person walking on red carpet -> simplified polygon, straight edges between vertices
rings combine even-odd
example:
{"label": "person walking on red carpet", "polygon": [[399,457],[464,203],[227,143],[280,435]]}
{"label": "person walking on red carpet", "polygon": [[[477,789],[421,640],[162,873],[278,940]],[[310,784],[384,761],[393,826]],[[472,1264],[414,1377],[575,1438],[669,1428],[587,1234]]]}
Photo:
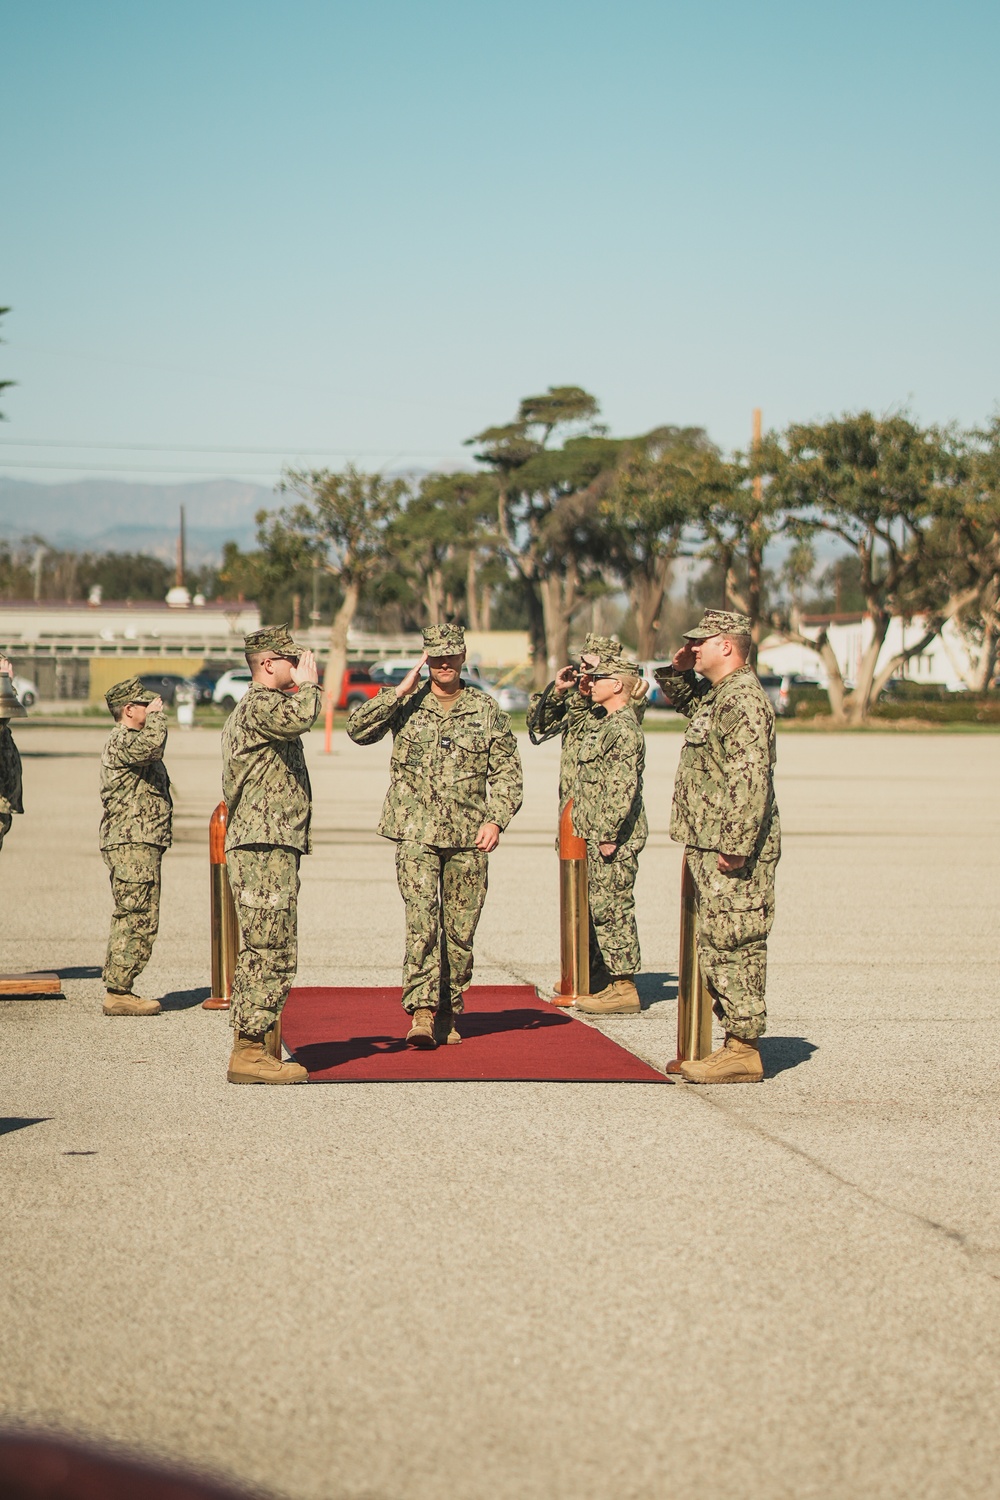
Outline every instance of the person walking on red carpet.
{"label": "person walking on red carpet", "polygon": [[226,844],[227,862],[242,938],[233,984],[231,1018],[235,1037],[226,1078],[233,1084],[288,1084],[308,1081],[305,1067],[270,1056],[263,1040],[276,1022],[287,999],[297,964],[297,901],[300,857],[310,852],[311,790],[302,740],[319,715],[321,700],[315,656],[294,643],[285,625],[256,630],[245,638],[246,659],[252,674],[251,686],[228,718],[223,734],[223,792],[228,811]]}
{"label": "person walking on red carpet", "polygon": [[[508,717],[485,691],[463,687],[460,671],[465,660],[464,630],[450,623],[424,630],[424,656],[397,687],[388,687],[353,711],[346,727],[355,743],[370,746],[392,732],[391,780],[377,831],[396,843],[397,880],[407,913],[402,1004],[413,1020],[406,1040],[423,1049],[462,1041],[455,1018],[461,1014],[473,971],[473,939],[487,892],[488,858],[522,802],[522,767]],[[421,670],[427,664],[430,680],[421,686]]]}

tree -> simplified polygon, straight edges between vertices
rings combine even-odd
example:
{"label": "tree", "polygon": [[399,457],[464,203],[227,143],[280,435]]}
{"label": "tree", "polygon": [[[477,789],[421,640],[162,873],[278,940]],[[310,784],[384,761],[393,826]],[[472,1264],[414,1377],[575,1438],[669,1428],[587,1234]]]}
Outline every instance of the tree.
{"label": "tree", "polygon": [[346,665],[348,633],[363,594],[386,566],[388,530],[400,512],[407,490],[405,480],[364,473],[349,465],[341,474],[325,470],[285,470],[279,489],[300,496],[299,502],[263,519],[259,527],[260,545],[274,557],[291,565],[305,558],[317,558],[322,569],[337,580],[342,595],[331,625],[329,654],[323,680],[328,710],[336,700]]}
{"label": "tree", "polygon": [[931,609],[938,596],[963,597],[965,601],[953,618],[963,637],[969,662],[953,661],[971,691],[986,691],[995,674],[1000,634],[1000,414],[984,428],[964,435],[965,476],[957,491],[957,503],[935,520],[930,529],[931,566],[917,584],[917,598],[929,593]]}
{"label": "tree", "polygon": [[[536,683],[543,686],[547,675],[566,661],[570,622],[588,597],[588,586],[601,578],[594,549],[600,545],[600,526],[595,524],[596,496],[590,488],[597,476],[614,465],[621,444],[607,438],[597,419],[600,407],[594,397],[578,386],[560,386],[522,400],[513,423],[486,429],[470,441],[481,446],[475,457],[496,475],[498,525],[506,557],[525,591]],[[548,447],[554,433],[561,429],[570,433],[560,449]]]}
{"label": "tree", "polygon": [[496,484],[492,475],[464,473],[426,475],[415,493],[387,531],[387,550],[419,599],[422,622],[433,625],[462,614],[471,629],[480,629],[483,610],[479,590],[480,565],[496,545]]}
{"label": "tree", "polygon": [[[945,585],[933,522],[956,518],[961,508],[962,454],[952,433],[920,428],[903,414],[882,418],[863,412],[821,424],[792,424],[782,438],[771,437],[761,457],[761,467],[769,471],[768,503],[785,510],[787,527],[800,538],[825,533],[841,540],[857,557],[860,584],[872,629],[852,690],[848,691],[825,627],[815,638],[804,634],[792,609],[788,618],[775,620],[784,635],[817,652],[827,670],[832,713],[844,723],[863,723],[886,682],[907,660],[925,650],[944,623],[968,603],[968,589],[951,590]],[[925,634],[878,669],[878,661],[893,615],[911,616],[919,611],[926,616]]]}
{"label": "tree", "polygon": [[701,428],[662,427],[624,446],[617,469],[597,480],[601,493],[600,510],[607,519],[609,549],[617,572],[629,596],[636,622],[638,657],[645,660],[655,656],[657,632],[672,565],[712,502],[719,461],[718,451]]}

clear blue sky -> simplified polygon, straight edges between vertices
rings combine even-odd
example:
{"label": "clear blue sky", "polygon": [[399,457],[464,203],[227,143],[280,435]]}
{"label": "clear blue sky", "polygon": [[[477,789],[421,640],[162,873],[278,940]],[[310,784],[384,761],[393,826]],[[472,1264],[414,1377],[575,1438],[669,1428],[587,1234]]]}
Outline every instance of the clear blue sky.
{"label": "clear blue sky", "polygon": [[[563,0],[404,0],[196,0],[11,0],[3,12],[0,303],[9,303],[0,373],[20,383],[1,397],[0,472],[55,480],[98,469],[246,474],[266,483],[284,461],[348,455],[366,463],[462,461],[464,437],[513,415],[519,397],[555,383],[580,383],[596,393],[616,434],[667,422],[703,424],[726,447],[745,442],[754,404],[770,426],[856,408],[907,405],[923,420],[985,419],[1000,397],[998,152],[1000,7],[975,0],[837,4]],[[12,447],[24,441],[231,447],[232,454]]]}

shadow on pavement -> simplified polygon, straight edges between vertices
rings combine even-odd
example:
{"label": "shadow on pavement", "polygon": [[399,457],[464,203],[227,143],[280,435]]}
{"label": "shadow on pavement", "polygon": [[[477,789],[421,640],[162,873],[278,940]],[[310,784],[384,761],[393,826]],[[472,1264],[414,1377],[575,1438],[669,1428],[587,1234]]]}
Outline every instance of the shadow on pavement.
{"label": "shadow on pavement", "polygon": [[635,980],[641,1003],[645,1007],[655,1002],[667,1000],[676,1001],[678,992],[676,974],[670,972],[638,974]]}
{"label": "shadow on pavement", "polygon": [[809,1061],[812,1055],[817,1049],[816,1045],[801,1037],[763,1037],[760,1041],[759,1045],[766,1076],[773,1076]]}
{"label": "shadow on pavement", "polygon": [[[322,1072],[347,1063],[374,1056],[405,1053],[409,1048],[404,1035],[375,1034],[300,1045],[294,1049],[294,1058],[311,1073]],[[460,1028],[464,1038],[469,1039],[518,1030],[536,1030],[547,1027],[569,1025],[574,1018],[565,1014],[552,1014],[527,1008],[516,1008],[496,1013],[465,1013],[461,1019]]]}
{"label": "shadow on pavement", "polygon": [[44,1123],[52,1117],[0,1117],[0,1136],[25,1128],[38,1123]]}
{"label": "shadow on pavement", "polygon": [[206,986],[180,991],[170,992],[160,997],[161,1008],[165,1011],[176,1011],[194,1008],[199,1005],[212,994],[211,988]]}
{"label": "shadow on pavement", "polygon": [[77,979],[100,978],[102,974],[102,966],[90,965],[92,966],[60,967],[57,971],[61,979]]}

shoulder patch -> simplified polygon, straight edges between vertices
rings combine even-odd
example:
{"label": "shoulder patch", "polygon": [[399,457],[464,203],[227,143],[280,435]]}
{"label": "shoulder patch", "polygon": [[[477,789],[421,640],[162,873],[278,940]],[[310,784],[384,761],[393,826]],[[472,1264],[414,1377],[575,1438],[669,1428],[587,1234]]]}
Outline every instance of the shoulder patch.
{"label": "shoulder patch", "polygon": [[732,702],[724,705],[720,710],[717,721],[719,732],[723,735],[728,735],[736,728],[743,716],[742,709],[738,703]]}

